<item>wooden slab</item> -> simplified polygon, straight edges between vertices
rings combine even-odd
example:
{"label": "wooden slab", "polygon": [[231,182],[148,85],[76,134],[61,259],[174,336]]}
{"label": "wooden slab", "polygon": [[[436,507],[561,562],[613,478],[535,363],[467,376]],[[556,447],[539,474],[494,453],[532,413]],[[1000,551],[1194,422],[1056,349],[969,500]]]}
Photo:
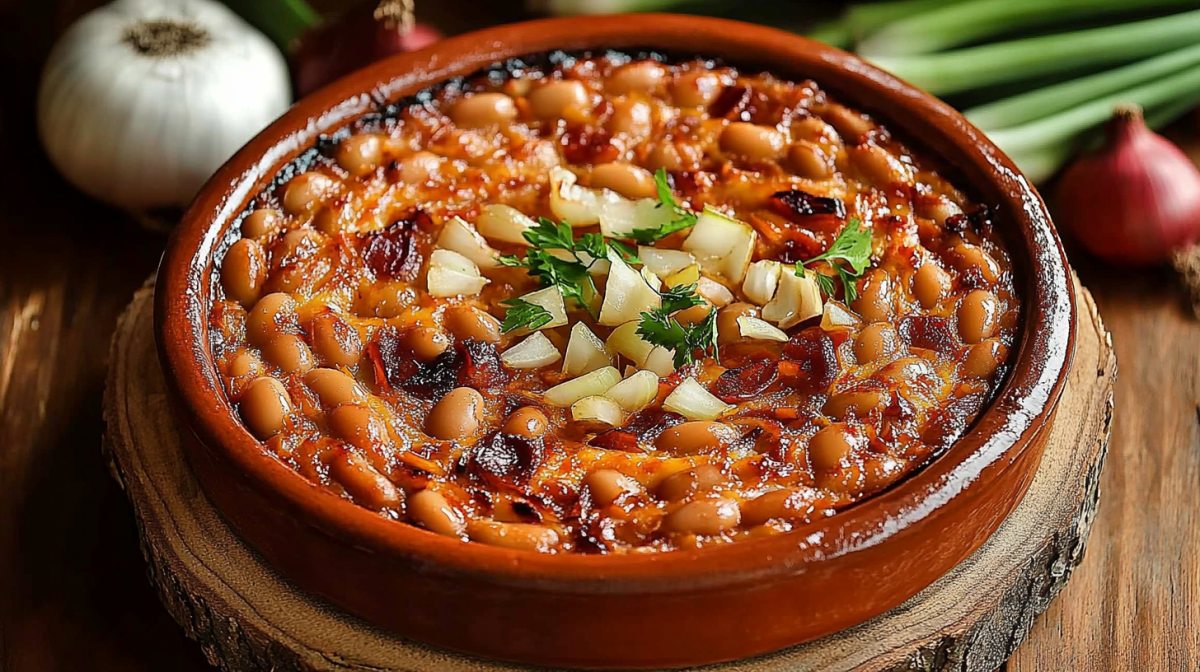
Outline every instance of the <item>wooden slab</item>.
{"label": "wooden slab", "polygon": [[[107,424],[105,447],[112,473],[132,502],[151,579],[168,610],[215,666],[237,671],[406,672],[508,671],[527,669],[432,648],[379,630],[286,583],[232,532],[204,496],[186,463],[170,413],[153,343],[151,289],[143,288],[122,317],[113,341],[104,407]],[[1099,496],[1099,479],[1111,428],[1116,363],[1110,341],[1088,292],[1077,285],[1080,321],[1075,362],[1040,469],[1025,499],[983,547],[931,587],[888,613],[835,635],[759,658],[703,668],[713,672],[954,670],[964,672],[992,671],[1001,665],[1025,636],[1035,619],[1059,592],[1082,557]]]}

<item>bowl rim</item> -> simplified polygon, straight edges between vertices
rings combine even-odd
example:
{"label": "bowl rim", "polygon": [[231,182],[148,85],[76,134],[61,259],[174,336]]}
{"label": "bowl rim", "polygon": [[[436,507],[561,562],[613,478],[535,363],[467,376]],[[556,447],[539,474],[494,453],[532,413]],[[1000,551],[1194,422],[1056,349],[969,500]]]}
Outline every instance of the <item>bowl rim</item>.
{"label": "bowl rim", "polygon": [[[827,561],[876,544],[931,517],[988,471],[1009,465],[1036,439],[1058,402],[1074,352],[1076,309],[1066,258],[1041,197],[1005,155],[950,106],[843,51],[772,28],[723,19],[662,14],[630,16],[558,18],[508,24],[447,39],[420,51],[396,55],[356,72],[305,97],[238,151],[202,188],[172,236],[160,264],[155,291],[155,335],[164,376],[182,414],[203,445],[232,462],[250,484],[317,527],[351,544],[420,562],[431,572],[463,576],[484,576],[514,585],[582,594],[620,589],[656,592],[723,587],[748,578],[799,573],[807,563]],[[1021,340],[1005,382],[967,431],[941,455],[895,485],[828,518],[779,535],[702,548],[659,553],[612,555],[532,553],[443,537],[407,523],[390,520],[316,486],[273,456],[242,426],[218,379],[208,340],[207,320],[214,258],[249,199],[274,179],[279,170],[319,139],[392,100],[511,57],[555,51],[606,50],[655,49],[755,65],[784,78],[811,78],[857,109],[875,110],[890,128],[899,128],[921,148],[941,154],[973,189],[1000,203],[999,219],[1017,228],[1006,235],[1014,257],[1025,269]]]}

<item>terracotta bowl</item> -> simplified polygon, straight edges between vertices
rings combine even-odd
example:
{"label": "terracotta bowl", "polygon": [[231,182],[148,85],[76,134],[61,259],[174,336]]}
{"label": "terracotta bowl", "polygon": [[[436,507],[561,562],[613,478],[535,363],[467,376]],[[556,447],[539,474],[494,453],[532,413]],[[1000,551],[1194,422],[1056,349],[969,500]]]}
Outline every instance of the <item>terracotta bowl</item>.
{"label": "terracotta bowl", "polygon": [[[880,615],[921,590],[977,549],[1021,499],[1037,468],[1074,348],[1075,305],[1064,255],[1041,198],[1006,157],[949,106],[839,50],[769,28],[709,18],[645,16],[548,20],[500,27],[446,40],[425,51],[391,57],[305,98],[235,155],[204,187],[173,237],[158,274],[155,317],[160,357],[195,471],[210,498],[242,536],[287,578],[377,625],[425,642],[492,657],[539,664],[596,667],[682,666],[741,658],[810,640]],[[214,261],[235,238],[234,219],[283,166],[318,139],[382,104],[509,57],[558,49],[578,50],[650,48],[676,54],[716,57],[747,69],[766,69],[779,76],[814,79],[845,102],[869,111],[919,145],[942,156],[977,197],[996,208],[1025,292],[1023,327],[1014,366],[994,401],[959,442],[925,468],[884,493],[804,528],[783,535],[696,550],[632,556],[544,555],[458,541],[386,519],[316,487],[269,455],[242,426],[221,388],[209,349],[206,317],[215,276]]]}

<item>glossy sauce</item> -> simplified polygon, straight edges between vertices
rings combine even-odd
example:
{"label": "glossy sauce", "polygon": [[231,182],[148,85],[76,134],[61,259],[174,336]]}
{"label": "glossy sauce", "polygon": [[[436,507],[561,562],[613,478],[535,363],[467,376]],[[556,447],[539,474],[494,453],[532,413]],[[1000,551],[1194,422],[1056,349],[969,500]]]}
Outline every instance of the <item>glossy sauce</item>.
{"label": "glossy sauce", "polygon": [[[230,399],[266,449],[308,479],[379,514],[453,538],[539,552],[617,553],[666,551],[776,534],[824,517],[880,491],[935,457],[961,435],[997,389],[1014,343],[1020,311],[1009,259],[989,215],[874,119],[837,103],[811,81],[791,82],[702,61],[669,63],[614,55],[593,58],[561,56],[453,83],[357,124],[350,133],[324,145],[257,199],[241,221],[241,237],[226,252],[217,282],[224,295],[211,309],[213,344]],[[660,379],[658,398],[613,429],[572,420],[571,411],[545,402],[540,393],[565,380],[560,362],[532,370],[510,369],[498,357],[525,335],[499,333],[503,301],[540,288],[521,268],[484,268],[488,282],[477,295],[434,299],[426,290],[426,272],[443,225],[456,215],[474,224],[486,205],[506,204],[531,217],[548,216],[549,171],[569,167],[583,186],[610,190],[628,199],[656,197],[652,171],[666,169],[676,200],[696,212],[708,205],[750,224],[757,234],[753,260],[803,261],[823,253],[853,217],[873,232],[872,266],[856,283],[858,298],[847,305],[839,291],[825,302],[844,316],[835,325],[817,316],[787,329],[787,343],[743,339],[736,318],[760,313],[735,284],[733,302],[718,313],[719,359],[708,358]],[[714,421],[690,420],[661,409],[663,398],[687,376],[736,408]],[[567,325],[542,332],[562,352],[580,319],[603,341],[611,330],[575,308]],[[488,240],[498,253],[519,254],[524,246]],[[657,245],[678,250],[689,233],[681,231]],[[612,357],[619,372],[630,362]]]}

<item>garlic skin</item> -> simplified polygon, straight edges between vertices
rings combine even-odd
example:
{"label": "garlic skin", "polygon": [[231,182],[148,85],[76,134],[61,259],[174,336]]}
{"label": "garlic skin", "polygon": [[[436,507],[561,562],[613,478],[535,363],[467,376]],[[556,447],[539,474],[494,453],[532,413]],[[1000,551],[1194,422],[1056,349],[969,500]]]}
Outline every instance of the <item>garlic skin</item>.
{"label": "garlic skin", "polygon": [[98,200],[131,210],[187,205],[202,185],[232,154],[290,106],[291,94],[286,61],[273,44],[225,6],[211,0],[117,0],[82,17],[56,42],[43,72],[38,98],[38,127],[40,139],[52,163],[68,181]]}

